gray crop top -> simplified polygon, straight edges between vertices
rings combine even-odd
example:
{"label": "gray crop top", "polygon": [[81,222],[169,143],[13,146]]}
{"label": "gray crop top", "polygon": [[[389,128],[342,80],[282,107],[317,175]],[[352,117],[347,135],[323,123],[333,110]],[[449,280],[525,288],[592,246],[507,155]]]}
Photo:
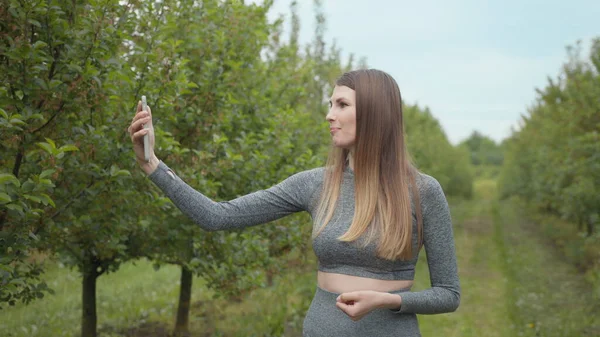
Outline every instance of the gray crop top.
{"label": "gray crop top", "polygon": [[[254,192],[230,201],[216,202],[189,186],[161,161],[157,169],[149,175],[149,179],[159,187],[173,202],[180,210],[207,231],[239,229],[269,222],[296,212],[308,211],[314,219],[316,214],[320,188],[324,177],[324,168],[318,168],[298,173],[267,189]],[[434,314],[455,311],[460,301],[460,287],[458,275],[451,219],[447,201],[440,185],[435,178],[421,173],[416,181],[420,194],[423,216],[423,237],[431,281],[431,288],[421,291],[400,293],[403,303],[398,313]],[[331,221],[313,242],[313,248],[318,260],[318,268],[322,271],[386,280],[413,280],[418,255],[407,261],[392,261],[378,258],[375,253],[375,243],[361,249],[356,243],[342,242],[335,239],[346,231],[351,223],[354,210],[354,172],[346,167],[344,174],[340,198]],[[416,250],[417,241],[416,230],[413,230],[413,246]],[[413,226],[416,226],[416,218],[413,213]]]}

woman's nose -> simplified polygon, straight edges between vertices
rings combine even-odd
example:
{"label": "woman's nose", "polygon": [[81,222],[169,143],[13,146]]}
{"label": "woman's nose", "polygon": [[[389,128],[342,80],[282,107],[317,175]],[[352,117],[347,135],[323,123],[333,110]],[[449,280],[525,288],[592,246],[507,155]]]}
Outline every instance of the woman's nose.
{"label": "woman's nose", "polygon": [[332,112],[332,110],[331,108],[326,116],[326,120],[330,122],[335,120],[334,115]]}

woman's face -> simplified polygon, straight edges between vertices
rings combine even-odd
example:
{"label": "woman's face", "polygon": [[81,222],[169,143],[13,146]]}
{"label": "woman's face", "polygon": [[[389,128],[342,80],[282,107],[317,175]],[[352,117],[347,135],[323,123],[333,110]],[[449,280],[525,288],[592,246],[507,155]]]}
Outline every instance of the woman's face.
{"label": "woman's face", "polygon": [[335,86],[330,101],[330,108],[326,118],[329,123],[332,140],[335,146],[351,150],[353,147],[355,142],[356,128],[356,115],[355,94],[355,90],[345,86]]}

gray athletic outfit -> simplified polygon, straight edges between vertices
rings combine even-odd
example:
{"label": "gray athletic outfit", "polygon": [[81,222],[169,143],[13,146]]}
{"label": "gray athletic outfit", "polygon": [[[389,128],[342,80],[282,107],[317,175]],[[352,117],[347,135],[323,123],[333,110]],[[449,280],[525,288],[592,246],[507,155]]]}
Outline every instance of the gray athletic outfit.
{"label": "gray athletic outfit", "polygon": [[[415,337],[420,335],[416,314],[431,314],[451,312],[457,309],[460,301],[460,290],[451,219],[447,201],[440,185],[436,179],[426,174],[419,174],[417,181],[423,213],[423,237],[431,279],[431,288],[416,293],[404,288],[394,292],[402,296],[402,306],[397,310],[377,309],[355,322],[335,306],[337,294],[318,288],[304,320],[303,334],[310,337],[333,336],[397,336]],[[227,202],[215,202],[186,184],[161,161],[159,166],[149,177],[174,203],[182,212],[208,231],[235,229],[266,223],[296,212],[307,211],[314,218],[317,212],[319,195],[324,179],[324,168],[318,168],[298,173],[267,189],[254,192]],[[418,256],[406,261],[392,261],[376,257],[376,242],[363,249],[353,242],[342,242],[336,239],[346,231],[351,223],[354,212],[354,172],[346,166],[339,200],[331,221],[313,242],[313,248],[318,260],[318,267],[320,271],[386,280],[413,280]],[[417,250],[416,218],[413,211],[413,249]]]}

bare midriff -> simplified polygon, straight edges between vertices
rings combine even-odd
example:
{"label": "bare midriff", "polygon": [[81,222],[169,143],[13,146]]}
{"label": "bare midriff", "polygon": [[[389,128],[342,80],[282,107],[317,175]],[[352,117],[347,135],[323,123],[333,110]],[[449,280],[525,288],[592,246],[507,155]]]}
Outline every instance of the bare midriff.
{"label": "bare midriff", "polygon": [[413,280],[382,280],[356,276],[318,271],[317,280],[319,288],[334,293],[342,293],[365,290],[369,290],[385,292],[389,292],[409,288],[413,285]]}

